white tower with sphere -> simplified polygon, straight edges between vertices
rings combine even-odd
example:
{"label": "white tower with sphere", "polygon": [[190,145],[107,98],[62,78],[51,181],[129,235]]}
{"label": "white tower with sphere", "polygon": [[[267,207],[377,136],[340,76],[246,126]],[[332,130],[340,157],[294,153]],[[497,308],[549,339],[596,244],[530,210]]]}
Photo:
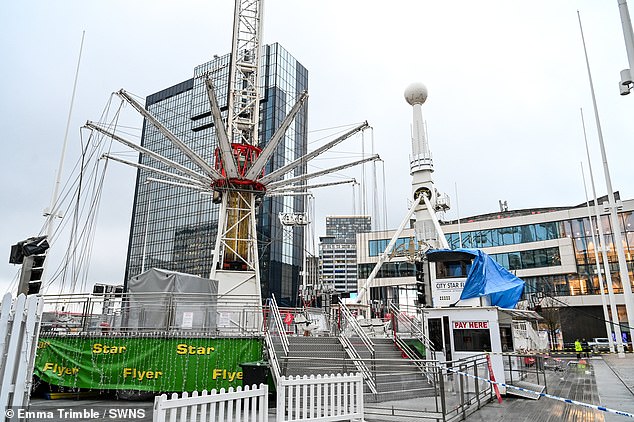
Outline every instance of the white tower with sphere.
{"label": "white tower with sphere", "polygon": [[412,154],[410,158],[410,173],[412,177],[412,191],[414,199],[424,193],[432,209],[428,209],[427,201],[421,201],[415,210],[416,222],[415,226],[416,236],[419,243],[424,243],[433,248],[441,247],[444,239],[439,239],[439,234],[434,222],[436,212],[443,212],[448,210],[450,206],[448,196],[440,193],[435,189],[432,174],[434,170],[432,156],[422,115],[422,105],[427,100],[428,94],[427,88],[421,83],[413,83],[407,87],[404,93],[405,100],[413,107],[412,134]]}

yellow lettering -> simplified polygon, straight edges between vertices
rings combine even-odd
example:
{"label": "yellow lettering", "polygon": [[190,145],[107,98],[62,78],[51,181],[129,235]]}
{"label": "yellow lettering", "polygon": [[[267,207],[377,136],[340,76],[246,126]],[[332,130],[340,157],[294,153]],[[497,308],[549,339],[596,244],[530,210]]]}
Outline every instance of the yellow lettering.
{"label": "yellow lettering", "polygon": [[143,370],[139,370],[135,368],[124,368],[123,373],[124,378],[130,377],[136,380],[141,381],[151,379],[157,379],[158,377],[164,375],[162,371]]}
{"label": "yellow lettering", "polygon": [[215,347],[211,346],[204,346],[190,345],[185,343],[181,343],[176,346],[176,353],[180,355],[186,355],[184,354],[195,355],[208,355],[215,352]]}
{"label": "yellow lettering", "polygon": [[93,344],[92,353],[95,354],[118,354],[123,353],[127,350],[126,346],[111,346],[104,344],[97,343]]}
{"label": "yellow lettering", "polygon": [[79,368],[75,367],[67,367],[50,362],[46,362],[44,366],[43,371],[50,371],[58,376],[67,375],[75,375],[79,372]]}
{"label": "yellow lettering", "polygon": [[222,370],[221,370],[217,368],[213,370],[213,372],[212,379],[216,379],[222,375]]}

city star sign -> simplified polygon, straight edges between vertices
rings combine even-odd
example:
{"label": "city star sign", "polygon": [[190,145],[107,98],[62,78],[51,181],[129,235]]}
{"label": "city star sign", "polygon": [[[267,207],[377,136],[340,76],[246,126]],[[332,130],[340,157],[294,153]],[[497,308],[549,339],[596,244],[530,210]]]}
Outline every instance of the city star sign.
{"label": "city star sign", "polygon": [[489,327],[489,322],[487,321],[453,321],[453,329],[488,329]]}

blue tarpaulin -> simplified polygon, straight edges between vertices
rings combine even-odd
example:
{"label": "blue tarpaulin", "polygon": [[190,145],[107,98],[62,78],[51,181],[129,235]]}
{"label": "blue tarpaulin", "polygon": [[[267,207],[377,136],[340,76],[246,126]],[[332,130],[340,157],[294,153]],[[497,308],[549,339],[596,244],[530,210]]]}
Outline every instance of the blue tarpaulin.
{"label": "blue tarpaulin", "polygon": [[[457,256],[457,261],[466,255],[475,258],[467,275],[467,279],[460,298],[461,300],[478,297],[486,296],[490,297],[491,305],[513,310],[523,293],[525,282],[511,273],[495,261],[488,255],[480,250],[474,249],[466,249],[463,248],[454,250],[433,250],[426,253],[432,261],[449,261],[452,255]],[[443,256],[443,259],[433,258],[436,253],[438,257]]]}

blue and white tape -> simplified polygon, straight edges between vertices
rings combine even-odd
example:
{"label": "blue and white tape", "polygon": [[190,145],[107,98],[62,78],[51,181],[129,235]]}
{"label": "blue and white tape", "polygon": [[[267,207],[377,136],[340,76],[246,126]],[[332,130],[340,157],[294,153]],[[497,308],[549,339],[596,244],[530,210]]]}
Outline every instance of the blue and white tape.
{"label": "blue and white tape", "polygon": [[542,393],[507,384],[480,377],[470,374],[458,371],[451,368],[446,368],[450,371],[462,375],[477,379],[500,386],[539,395],[540,397],[544,397],[560,401],[567,403],[581,406],[609,413],[611,413],[627,417],[634,418],[634,414],[609,408],[602,406],[594,405],[565,398],[554,396],[546,393]]}

